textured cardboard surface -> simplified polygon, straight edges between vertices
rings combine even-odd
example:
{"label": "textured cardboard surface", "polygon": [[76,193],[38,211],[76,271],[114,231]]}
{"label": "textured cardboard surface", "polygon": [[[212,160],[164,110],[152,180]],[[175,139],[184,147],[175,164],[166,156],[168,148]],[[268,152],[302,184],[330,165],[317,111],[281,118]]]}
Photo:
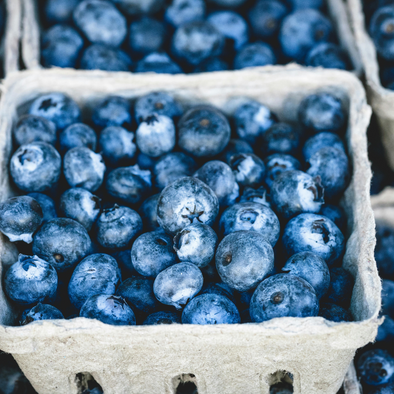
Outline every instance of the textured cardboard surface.
{"label": "textured cardboard surface", "polygon": [[[79,318],[70,320],[38,322],[22,327],[11,327],[16,312],[5,300],[4,294],[0,291],[0,348],[12,354],[39,394],[68,393],[79,393],[74,377],[81,372],[90,372],[107,394],[175,393],[175,383],[181,374],[194,374],[200,394],[267,394],[277,371],[287,371],[294,376],[294,394],[335,394],[340,387],[356,350],[375,338],[379,322],[378,315],[380,307],[380,283],[373,254],[375,242],[374,223],[369,194],[371,173],[367,155],[366,130],[371,113],[361,83],[353,75],[340,71],[307,69],[291,66],[232,72],[213,73],[202,75],[135,75],[124,73],[89,72],[65,70],[28,71],[12,76],[5,81],[5,92],[0,107],[0,153],[2,157],[0,169],[0,200],[7,198],[12,192],[8,180],[7,165],[11,151],[11,129],[19,114],[26,110],[26,103],[44,92],[61,91],[72,96],[81,106],[87,117],[97,100],[110,94],[117,94],[131,99],[151,91],[164,90],[172,92],[185,106],[202,102],[214,104],[229,114],[242,97],[251,97],[268,105],[283,121],[296,122],[298,105],[305,96],[319,90],[335,91],[349,107],[349,124],[346,136],[353,169],[353,178],[341,202],[348,215],[348,238],[344,265],[356,279],[350,308],[357,321],[349,323],[333,323],[320,317],[275,319],[259,324],[204,326],[183,325],[118,327],[106,325],[98,321]],[[0,246],[5,265],[12,261],[13,252],[3,238]]]}

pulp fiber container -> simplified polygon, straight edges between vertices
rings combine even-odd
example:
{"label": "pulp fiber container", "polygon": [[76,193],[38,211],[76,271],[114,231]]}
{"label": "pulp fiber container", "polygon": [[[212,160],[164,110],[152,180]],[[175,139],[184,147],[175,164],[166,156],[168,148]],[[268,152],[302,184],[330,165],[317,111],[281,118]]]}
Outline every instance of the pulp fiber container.
{"label": "pulp fiber container", "polygon": [[[0,348],[12,354],[39,394],[80,394],[85,380],[93,378],[100,384],[106,394],[174,394],[180,380],[193,380],[197,386],[199,394],[268,394],[270,386],[281,379],[292,379],[295,394],[334,394],[340,388],[356,350],[375,339],[379,322],[380,296],[381,287],[373,252],[375,243],[374,223],[369,194],[371,175],[367,154],[366,131],[371,114],[362,85],[356,77],[344,71],[308,69],[291,66],[232,72],[209,73],[198,75],[175,75],[86,72],[71,70],[45,70],[25,71],[7,78],[0,108],[0,149],[1,155],[0,178],[0,201],[13,194],[7,169],[11,151],[11,131],[19,115],[25,112],[30,102],[41,94],[56,91],[64,92],[74,98],[83,109],[84,116],[88,117],[97,101],[108,95],[119,95],[132,100],[151,91],[170,91],[186,108],[191,104],[208,103],[220,108],[230,116],[238,102],[246,97],[253,98],[269,106],[282,121],[297,122],[297,112],[300,102],[305,96],[321,90],[334,92],[342,98],[348,109],[349,119],[346,137],[353,177],[341,201],[348,217],[347,249],[342,263],[356,279],[350,306],[355,322],[335,323],[319,317],[275,319],[261,323],[210,326],[186,325],[151,326],[110,326],[95,320],[81,318],[35,322],[22,327],[15,327],[16,310],[0,290]],[[16,260],[17,252],[6,239],[1,237],[1,257],[5,269]]]}
{"label": "pulp fiber container", "polygon": [[345,394],[362,394],[362,388],[357,376],[357,374],[353,360],[345,376],[343,384],[343,390]]}

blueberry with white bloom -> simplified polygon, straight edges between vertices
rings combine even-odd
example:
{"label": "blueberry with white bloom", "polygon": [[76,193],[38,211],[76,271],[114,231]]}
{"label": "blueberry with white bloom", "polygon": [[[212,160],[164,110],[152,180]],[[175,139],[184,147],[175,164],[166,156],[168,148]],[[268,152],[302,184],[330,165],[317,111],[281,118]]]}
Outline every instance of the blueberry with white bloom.
{"label": "blueberry with white bloom", "polygon": [[347,217],[346,219],[346,214],[343,209],[339,206],[330,204],[324,204],[321,208],[320,212],[318,213],[320,214],[327,217],[335,223],[342,232],[343,232],[346,227]]}
{"label": "blueberry with white bloom", "polygon": [[55,146],[57,139],[56,127],[54,123],[40,116],[32,115],[27,114],[19,118],[17,123],[13,131],[13,136],[17,146],[23,145],[39,141],[48,143]]}
{"label": "blueberry with white bloom", "polygon": [[193,73],[215,72],[218,71],[225,71],[229,70],[229,64],[220,58],[218,57],[213,57],[215,58],[210,58],[206,60],[197,66],[193,71]]}
{"label": "blueberry with white bloom", "polygon": [[49,320],[58,319],[64,319],[62,312],[53,306],[48,304],[37,303],[34,307],[23,312],[19,322],[21,326],[23,326],[35,321]]}
{"label": "blueberry with white bloom", "polygon": [[338,45],[330,43],[321,43],[311,49],[306,58],[305,63],[307,66],[329,68],[347,70],[349,69],[349,61],[346,52]]}
{"label": "blueberry with white bloom", "polygon": [[60,151],[65,152],[76,147],[86,147],[94,151],[96,150],[97,136],[93,129],[89,126],[85,124],[81,123],[74,123],[62,131],[59,136],[60,146]]}
{"label": "blueberry with white bloom", "polygon": [[266,206],[271,207],[270,200],[267,190],[264,186],[261,186],[257,188],[245,187],[239,201],[240,203],[251,202],[258,203]]}
{"label": "blueberry with white bloom", "polygon": [[50,24],[56,24],[67,23],[72,21],[72,15],[73,11],[80,1],[81,0],[47,0],[45,4],[44,10],[46,19]]}
{"label": "blueberry with white bloom", "polygon": [[276,64],[277,60],[274,52],[272,48],[268,44],[261,42],[256,42],[244,45],[238,52],[234,60],[234,70],[242,69],[250,67],[258,67],[263,66],[272,65]]}
{"label": "blueberry with white bloom", "polygon": [[286,154],[293,155],[297,154],[300,147],[301,141],[301,136],[299,131],[295,129],[292,125],[283,122],[279,122],[274,124],[263,134],[261,139],[262,143],[261,151],[268,155],[276,153]]}
{"label": "blueberry with white bloom", "polygon": [[28,195],[37,201],[41,207],[43,214],[43,223],[55,218],[58,216],[56,208],[55,203],[52,198],[51,198],[44,194],[40,193],[29,193]]}
{"label": "blueberry with white bloom", "polygon": [[305,143],[302,152],[305,161],[308,162],[313,155],[321,149],[327,147],[333,147],[344,151],[345,153],[345,148],[342,139],[336,134],[329,132],[321,132],[308,139]]}
{"label": "blueberry with white bloom", "polygon": [[171,324],[180,324],[181,322],[181,316],[176,312],[165,311],[162,311],[151,314],[147,318],[143,323],[143,325],[157,325],[166,324],[164,325]]}
{"label": "blueberry with white bloom", "polygon": [[231,157],[237,154],[242,153],[253,153],[253,150],[249,143],[243,140],[239,139],[230,139],[229,143],[228,144],[222,153],[220,157],[228,164],[230,164],[230,161]]}
{"label": "blueberry with white bloom", "polygon": [[[377,51],[380,56],[384,59],[390,61],[394,60],[394,36],[393,31],[394,9],[392,2],[387,2],[387,4],[384,4],[375,11],[370,22],[369,30]],[[377,4],[381,4],[378,1]]]}
{"label": "blueberry with white bloom", "polygon": [[129,16],[145,14],[151,14],[155,13],[159,11],[163,8],[165,4],[165,0],[146,0],[142,1],[138,0],[112,0],[125,14]]}
{"label": "blueberry with white bloom", "polygon": [[152,72],[162,74],[178,74],[183,72],[179,65],[172,60],[166,53],[162,52],[154,52],[149,54],[139,61],[136,66],[134,71],[137,73]]}
{"label": "blueberry with white bloom", "polygon": [[290,155],[279,153],[275,153],[265,158],[264,162],[266,166],[266,171],[265,182],[270,189],[272,186],[274,181],[282,172],[292,170],[301,170],[301,163],[297,159]]}
{"label": "blueberry with white bloom", "polygon": [[265,166],[263,161],[257,156],[251,153],[242,153],[231,156],[229,164],[233,171],[236,180],[238,184],[242,186],[246,186],[255,187],[260,186],[264,179],[265,175]]}
{"label": "blueberry with white bloom", "polygon": [[144,201],[141,206],[138,210],[139,215],[140,215],[143,222],[144,228],[147,231],[152,231],[157,229],[160,227],[157,221],[157,204],[160,194],[155,194]]}
{"label": "blueberry with white bloom", "polygon": [[175,27],[178,27],[184,23],[204,19],[206,6],[204,0],[172,0],[171,5],[167,9],[165,13],[165,20]]}
{"label": "blueberry with white bloom", "polygon": [[109,96],[99,102],[97,106],[94,109],[92,116],[92,120],[95,125],[100,128],[105,128],[111,126],[116,126],[123,127],[127,129],[131,128],[132,118],[129,102],[125,98],[117,96]]}
{"label": "blueberry with white bloom", "polygon": [[200,295],[205,294],[216,294],[222,296],[224,296],[231,300],[235,305],[236,301],[234,294],[236,292],[229,286],[223,282],[215,283],[210,282],[212,283],[205,284],[202,289],[200,293]]}
{"label": "blueberry with white bloom", "polygon": [[394,374],[394,358],[390,355],[388,351],[380,349],[374,349],[364,352],[358,360],[356,365],[358,373],[362,381],[368,385],[373,386],[380,386],[392,382]]}

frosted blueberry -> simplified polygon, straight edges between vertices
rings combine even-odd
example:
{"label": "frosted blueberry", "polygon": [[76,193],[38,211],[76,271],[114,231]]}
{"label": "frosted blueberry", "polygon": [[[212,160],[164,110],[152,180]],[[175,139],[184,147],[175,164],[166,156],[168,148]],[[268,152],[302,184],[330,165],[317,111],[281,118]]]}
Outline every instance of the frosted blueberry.
{"label": "frosted blueberry", "polygon": [[43,214],[43,223],[47,222],[48,221],[57,217],[57,213],[55,205],[55,203],[51,198],[44,194],[40,193],[29,193],[28,195],[37,201],[41,207]]}
{"label": "frosted blueberry", "polygon": [[263,66],[272,65],[276,64],[277,60],[272,48],[268,44],[261,42],[255,42],[248,44],[244,45],[238,52],[234,60],[234,70],[242,69],[250,67],[258,67]]}
{"label": "frosted blueberry", "polygon": [[21,326],[23,326],[35,321],[47,320],[58,319],[64,319],[64,317],[60,310],[51,305],[47,304],[38,303],[34,307],[23,312],[19,322]]}
{"label": "frosted blueberry", "polygon": [[233,171],[236,180],[239,185],[246,186],[255,187],[260,186],[264,179],[265,173],[265,166],[263,161],[257,156],[251,153],[242,153],[231,156],[229,164]]}
{"label": "frosted blueberry", "polygon": [[203,20],[205,15],[205,0],[173,0],[171,4],[167,9],[165,13],[165,20],[175,27],[178,27],[184,23],[199,20]]}
{"label": "frosted blueberry", "polygon": [[343,143],[340,137],[336,134],[329,132],[321,132],[308,139],[305,143],[302,152],[305,161],[308,162],[313,155],[321,149],[327,147],[333,147],[344,151],[345,153],[345,148]]}
{"label": "frosted blueberry", "polygon": [[276,153],[286,154],[291,155],[296,155],[300,147],[301,141],[301,136],[299,131],[289,124],[283,122],[279,122],[274,124],[262,135],[261,142],[262,152],[266,155],[270,155]]}
{"label": "frosted blueberry", "polygon": [[111,126],[116,126],[123,127],[127,129],[131,128],[132,119],[129,102],[125,98],[117,96],[110,96],[100,101],[94,109],[92,116],[92,120],[95,125],[101,128],[105,128]]}
{"label": "frosted blueberry", "polygon": [[183,72],[179,65],[172,60],[166,53],[162,52],[154,52],[149,54],[139,61],[136,66],[134,71],[137,73],[152,72],[162,74],[178,74]]}
{"label": "frosted blueberry", "polygon": [[96,146],[97,138],[95,133],[93,129],[87,125],[82,123],[74,123],[62,131],[59,136],[60,144],[60,151],[65,152],[76,147],[86,147],[95,152]]}
{"label": "frosted blueberry", "polygon": [[229,164],[232,156],[241,153],[253,153],[253,150],[249,143],[243,140],[239,139],[231,139],[226,147],[220,156],[222,160]]}
{"label": "frosted blueberry", "polygon": [[55,146],[57,139],[56,127],[54,123],[42,117],[34,115],[24,115],[18,119],[18,121],[13,131],[13,136],[17,146],[28,144],[32,142],[37,142],[39,141],[48,143]]}
{"label": "frosted blueberry", "polygon": [[277,153],[271,155],[267,157],[264,161],[266,168],[266,172],[265,181],[269,188],[271,188],[275,179],[279,176],[278,175],[285,171],[294,170],[301,170],[301,163],[291,155]]}
{"label": "frosted blueberry", "polygon": [[394,374],[394,359],[386,350],[378,349],[372,349],[362,354],[358,360],[356,365],[357,371],[362,381],[367,384],[371,386],[377,386],[385,384],[391,382],[393,378]]}
{"label": "frosted blueberry", "polygon": [[143,325],[149,325],[174,324],[181,323],[181,317],[179,313],[167,311],[161,311],[152,314],[148,316],[146,320],[143,323]]}

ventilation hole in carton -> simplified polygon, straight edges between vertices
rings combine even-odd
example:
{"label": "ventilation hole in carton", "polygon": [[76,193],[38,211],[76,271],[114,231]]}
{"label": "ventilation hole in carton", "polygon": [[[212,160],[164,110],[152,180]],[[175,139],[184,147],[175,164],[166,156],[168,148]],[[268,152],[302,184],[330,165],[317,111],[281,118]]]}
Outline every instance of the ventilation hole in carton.
{"label": "ventilation hole in carton", "polygon": [[293,378],[292,374],[285,371],[278,371],[268,377],[268,382],[270,386],[270,394],[289,394],[293,393]]}
{"label": "ventilation hole in carton", "polygon": [[194,374],[182,374],[172,379],[173,391],[174,394],[198,394],[197,380]]}
{"label": "ventilation hole in carton", "polygon": [[102,388],[101,387],[89,372],[82,372],[77,374],[76,373],[75,381],[77,386],[78,392],[78,394],[102,394],[103,392]]}

